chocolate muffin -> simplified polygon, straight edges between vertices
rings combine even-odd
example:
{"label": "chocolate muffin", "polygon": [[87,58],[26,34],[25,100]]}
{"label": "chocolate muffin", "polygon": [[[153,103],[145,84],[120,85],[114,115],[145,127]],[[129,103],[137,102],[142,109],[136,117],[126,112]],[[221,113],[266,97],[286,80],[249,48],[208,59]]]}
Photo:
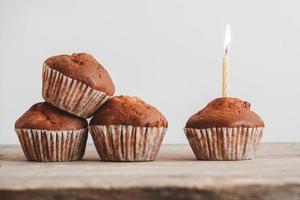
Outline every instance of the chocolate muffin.
{"label": "chocolate muffin", "polygon": [[197,159],[202,160],[240,160],[253,158],[257,145],[259,142],[263,132],[264,122],[257,114],[250,109],[250,104],[247,102],[236,98],[225,97],[221,98],[218,98],[210,102],[206,107],[190,117],[187,122],[184,130]]}
{"label": "chocolate muffin", "polygon": [[102,65],[97,62],[91,55],[84,53],[74,53],[71,55],[61,55],[50,57],[44,62],[43,71],[43,96],[46,101],[59,108],[75,115],[86,118],[90,116],[107,100],[113,95],[115,90],[114,85],[109,75]]}
{"label": "chocolate muffin", "polygon": [[96,111],[90,122],[89,129],[101,160],[108,161],[148,161],[155,160],[168,125],[166,118],[155,108],[136,97],[122,96],[116,96],[109,100]]}
{"label": "chocolate muffin", "polygon": [[65,161],[80,160],[84,154],[88,132],[87,127],[88,125],[86,120],[70,114],[52,106],[48,103],[42,102],[34,105],[19,118],[15,123],[15,129],[21,144],[24,153],[27,159],[31,161],[40,161],[44,162],[51,161]]}

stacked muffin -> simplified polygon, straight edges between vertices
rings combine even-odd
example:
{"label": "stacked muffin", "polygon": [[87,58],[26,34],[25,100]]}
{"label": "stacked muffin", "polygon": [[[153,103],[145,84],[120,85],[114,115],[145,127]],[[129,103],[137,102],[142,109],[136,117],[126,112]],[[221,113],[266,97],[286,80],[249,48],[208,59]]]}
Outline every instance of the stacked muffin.
{"label": "stacked muffin", "polygon": [[115,97],[109,100],[115,91],[114,85],[107,71],[91,55],[83,53],[75,53],[71,55],[61,55],[48,58],[44,63],[43,68],[43,75],[42,94],[45,101],[34,105],[17,120],[15,124],[15,129],[27,159],[33,161],[70,161],[82,159],[85,151],[86,142],[88,134],[88,124],[86,119],[92,116],[96,112],[90,128],[94,142],[101,159],[113,161],[143,161],[154,160],[159,148],[167,127],[167,121],[160,112],[153,107],[134,97]]}
{"label": "stacked muffin", "polygon": [[87,128],[88,124],[86,119],[80,118],[58,109],[46,102],[42,102],[34,105],[17,120],[15,124],[16,132],[20,141],[24,153],[27,159],[33,161],[65,161],[80,160],[84,154],[88,133]]}
{"label": "stacked muffin", "polygon": [[136,97],[120,96],[116,96],[109,100],[101,107],[97,110],[90,122],[89,129],[98,152],[102,160],[109,161],[150,161],[155,159],[158,152],[168,124],[166,118],[155,108]]}
{"label": "stacked muffin", "polygon": [[83,53],[77,54],[56,56],[49,58],[44,62],[43,69],[43,97],[46,101],[59,108],[75,115],[86,118],[93,114],[97,108],[98,108],[113,95],[115,90],[114,85],[108,73],[91,55]]}

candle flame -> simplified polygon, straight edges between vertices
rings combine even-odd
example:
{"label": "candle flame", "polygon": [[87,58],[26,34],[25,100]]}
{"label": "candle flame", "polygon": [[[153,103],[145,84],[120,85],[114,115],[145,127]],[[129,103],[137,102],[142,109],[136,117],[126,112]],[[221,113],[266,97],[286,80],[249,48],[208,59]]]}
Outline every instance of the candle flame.
{"label": "candle flame", "polygon": [[229,24],[227,24],[226,29],[224,43],[224,47],[225,53],[226,55],[231,46],[231,30]]}

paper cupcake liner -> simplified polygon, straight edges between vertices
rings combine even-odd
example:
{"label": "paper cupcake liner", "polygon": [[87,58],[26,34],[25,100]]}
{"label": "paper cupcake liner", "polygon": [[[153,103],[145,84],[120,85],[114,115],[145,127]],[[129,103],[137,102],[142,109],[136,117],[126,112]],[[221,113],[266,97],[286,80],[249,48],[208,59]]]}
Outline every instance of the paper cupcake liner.
{"label": "paper cupcake liner", "polygon": [[44,162],[59,161],[73,161],[82,159],[85,151],[86,144],[88,133],[87,129],[74,130],[64,131],[54,131],[31,129],[15,129],[22,147],[24,153],[26,157],[29,161],[40,161]]}
{"label": "paper cupcake liner", "polygon": [[109,125],[107,126],[90,126],[89,130],[91,134],[96,148],[101,160],[106,161],[150,161],[155,160],[162,142],[164,136],[167,128],[161,127],[160,128],[154,127],[139,127],[123,125]]}
{"label": "paper cupcake liner", "polygon": [[254,157],[257,146],[261,138],[263,133],[263,127],[253,128],[244,128],[240,127],[238,128],[216,128],[200,129],[186,128],[184,129],[186,136],[195,155],[198,160],[240,160],[253,159]]}
{"label": "paper cupcake liner", "polygon": [[43,68],[43,86],[42,91],[43,97],[45,101],[61,109],[80,117],[87,118],[92,114],[106,101],[110,98],[106,93],[93,89],[84,83],[73,79],[66,76],[58,71],[52,69],[44,63]]}

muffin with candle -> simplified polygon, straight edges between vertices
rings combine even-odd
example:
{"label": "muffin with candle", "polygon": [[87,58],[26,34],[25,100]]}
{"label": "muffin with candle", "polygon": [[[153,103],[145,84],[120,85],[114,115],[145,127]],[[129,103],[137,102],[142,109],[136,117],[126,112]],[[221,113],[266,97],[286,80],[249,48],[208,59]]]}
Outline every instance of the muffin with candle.
{"label": "muffin with candle", "polygon": [[114,85],[109,75],[102,65],[98,63],[96,59],[90,55],[85,53],[74,53],[71,55],[61,55],[50,57],[44,62],[43,69],[43,98],[49,103],[61,109],[80,117],[86,118],[90,116],[107,100],[113,95],[115,90]]}
{"label": "muffin with candle", "polygon": [[88,131],[87,127],[88,125],[86,120],[70,114],[64,111],[60,110],[45,102],[41,102],[34,105],[19,118],[15,123],[15,130],[17,134],[26,158],[31,161],[40,161],[44,162],[55,161],[69,161],[80,160],[84,155]]}
{"label": "muffin with candle", "polygon": [[253,158],[258,144],[263,134],[264,122],[257,114],[250,109],[250,104],[247,102],[237,98],[227,97],[221,97],[223,98],[218,98],[212,101],[204,108],[189,118],[184,129],[188,140],[197,159],[202,160],[238,160],[251,159]]}
{"label": "muffin with candle", "polygon": [[89,130],[91,134],[96,148],[101,160],[106,161],[150,161],[155,160],[168,125],[166,118],[155,108],[136,97],[122,96],[115,96],[98,109],[90,121]]}

